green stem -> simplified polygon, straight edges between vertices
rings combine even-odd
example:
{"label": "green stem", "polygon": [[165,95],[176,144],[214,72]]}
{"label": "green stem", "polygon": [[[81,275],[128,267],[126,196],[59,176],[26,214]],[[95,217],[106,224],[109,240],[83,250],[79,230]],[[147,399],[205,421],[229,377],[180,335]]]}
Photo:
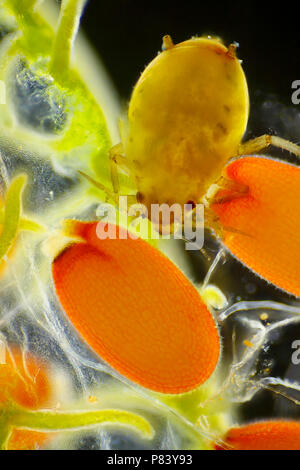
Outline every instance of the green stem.
{"label": "green stem", "polygon": [[15,13],[19,15],[27,13],[29,9],[30,10],[33,9],[37,4],[39,0],[10,0],[9,5],[13,10]]}
{"label": "green stem", "polygon": [[58,27],[56,34],[50,67],[50,73],[54,76],[59,75],[69,69],[72,50],[73,46],[79,26],[80,19],[86,0],[62,0],[61,8]]}
{"label": "green stem", "polygon": [[15,427],[24,428],[45,432],[50,432],[66,430],[73,430],[103,424],[101,425],[112,424],[126,426],[131,428],[147,439],[152,439],[154,434],[153,428],[145,418],[134,413],[120,410],[102,410],[81,412],[81,411],[66,412],[58,411],[29,411],[21,409],[11,415],[10,424]]}
{"label": "green stem", "polygon": [[21,4],[22,2],[24,6],[24,9],[33,9],[39,2],[39,0],[21,0]]}
{"label": "green stem", "polygon": [[19,226],[21,211],[21,201],[22,193],[27,177],[22,175],[15,178],[10,185],[7,191],[5,202],[5,211],[2,232],[0,236],[0,259],[7,253],[13,242],[17,234]]}

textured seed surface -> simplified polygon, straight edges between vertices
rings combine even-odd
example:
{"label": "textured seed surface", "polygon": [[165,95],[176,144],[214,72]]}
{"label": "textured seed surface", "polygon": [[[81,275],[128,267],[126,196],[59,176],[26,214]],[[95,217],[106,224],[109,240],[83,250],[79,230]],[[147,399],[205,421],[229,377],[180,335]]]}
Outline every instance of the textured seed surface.
{"label": "textured seed surface", "polygon": [[215,369],[219,355],[219,340],[218,333],[214,320],[195,288],[175,266],[163,255],[143,240],[110,240],[100,240],[96,234],[96,223],[79,223],[74,224],[73,232],[82,237],[83,242],[72,245],[60,254],[53,263],[53,276],[57,293],[63,308],[74,326],[90,346],[107,362],[122,374],[141,385],[156,391],[168,393],[182,393],[191,390],[206,381]]}

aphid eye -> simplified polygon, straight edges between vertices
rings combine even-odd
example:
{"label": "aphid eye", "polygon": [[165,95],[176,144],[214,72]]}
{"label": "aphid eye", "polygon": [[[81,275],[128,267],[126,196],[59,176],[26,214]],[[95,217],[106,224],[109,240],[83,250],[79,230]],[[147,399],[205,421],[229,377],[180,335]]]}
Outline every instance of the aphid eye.
{"label": "aphid eye", "polygon": [[145,197],[144,194],[139,191],[136,194],[136,198],[138,203],[142,203],[145,201]]}
{"label": "aphid eye", "polygon": [[196,207],[196,203],[192,200],[188,200],[186,203],[186,205],[188,205],[192,206],[192,210],[193,209]]}

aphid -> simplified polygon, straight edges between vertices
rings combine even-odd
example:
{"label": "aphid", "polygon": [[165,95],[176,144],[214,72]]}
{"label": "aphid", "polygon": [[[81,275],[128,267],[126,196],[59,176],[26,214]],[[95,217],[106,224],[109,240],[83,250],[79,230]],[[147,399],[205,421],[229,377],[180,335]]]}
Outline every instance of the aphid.
{"label": "aphid", "polygon": [[[97,223],[71,222],[68,227],[68,233],[81,238],[81,242],[73,243],[58,255],[53,263],[53,277],[57,294],[67,315],[76,329],[92,349],[114,368],[129,379],[149,389],[159,392],[176,394],[190,391],[203,383],[211,376],[218,362],[220,350],[218,331],[212,316],[195,288],[170,260],[142,239],[132,240],[124,229],[116,227],[116,239],[99,239],[97,235]],[[99,228],[111,230],[112,225],[101,222]]]}
{"label": "aphid", "polygon": [[210,185],[216,181],[225,163],[237,150],[247,124],[248,108],[248,93],[245,77],[241,66],[234,53],[234,45],[229,50],[219,41],[206,38],[195,38],[174,46],[169,37],[164,37],[165,50],[150,63],[141,76],[135,87],[130,101],[128,113],[128,133],[123,142],[124,152],[135,177],[138,191],[138,199],[150,208],[152,203],[178,203],[182,205],[190,201],[197,202],[204,196]]}
{"label": "aphid", "polygon": [[[147,206],[149,216],[151,220],[151,204],[156,203],[178,204],[199,203],[207,193],[212,184],[217,183],[221,187],[229,188],[235,192],[237,196],[248,191],[246,186],[221,177],[222,169],[230,158],[251,153],[256,153],[271,144],[291,151],[300,156],[300,147],[278,137],[265,135],[245,143],[241,143],[247,125],[249,109],[249,100],[247,82],[240,62],[236,56],[236,45],[232,44],[227,48],[220,40],[205,37],[193,39],[174,45],[169,35],[163,38],[164,50],[146,68],[135,86],[130,100],[128,112],[128,128],[123,130],[123,143],[111,149],[111,174],[115,193],[119,193],[117,165],[130,171],[135,180],[137,189],[137,200]],[[212,221],[208,216],[207,225],[211,227]]]}
{"label": "aphid", "polygon": [[291,164],[267,158],[251,156],[238,159],[230,163],[225,170],[225,177],[238,184],[245,185],[249,188],[247,194],[238,198],[230,197],[230,190],[216,195],[220,198],[220,203],[215,203],[211,207],[219,219],[221,225],[233,227],[238,230],[234,232],[224,232],[224,242],[231,252],[241,261],[262,277],[279,287],[295,295],[300,297],[300,253],[299,249],[300,215],[299,201],[300,195],[300,168]]}
{"label": "aphid", "polygon": [[300,422],[294,421],[277,421],[264,421],[250,424],[230,429],[223,440],[224,444],[215,446],[215,450],[296,450],[300,450]]}

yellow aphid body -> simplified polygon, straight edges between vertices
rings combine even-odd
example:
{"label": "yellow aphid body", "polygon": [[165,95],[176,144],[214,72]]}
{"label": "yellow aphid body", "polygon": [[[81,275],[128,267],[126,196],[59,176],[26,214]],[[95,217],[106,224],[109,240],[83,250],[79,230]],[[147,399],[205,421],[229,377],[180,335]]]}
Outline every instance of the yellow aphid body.
{"label": "yellow aphid body", "polygon": [[124,144],[125,155],[134,171],[140,201],[149,207],[153,203],[181,204],[197,202],[203,197],[211,184],[216,182],[229,158],[236,155],[247,124],[249,102],[246,78],[240,63],[235,54],[234,46],[226,47],[218,40],[206,38],[194,38],[176,45],[167,36],[170,42],[166,49],[149,64],[141,76],[134,89],[128,111],[129,129]]}

